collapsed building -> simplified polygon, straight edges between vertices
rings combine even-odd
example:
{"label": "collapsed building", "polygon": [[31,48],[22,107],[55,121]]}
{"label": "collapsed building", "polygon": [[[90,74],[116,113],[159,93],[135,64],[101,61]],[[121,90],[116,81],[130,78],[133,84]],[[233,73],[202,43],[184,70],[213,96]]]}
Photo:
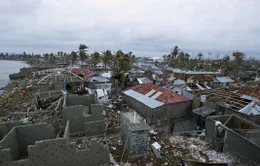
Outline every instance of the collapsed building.
{"label": "collapsed building", "polygon": [[76,75],[71,72],[64,69],[54,69],[50,70],[51,69],[37,73],[39,73],[38,75],[44,76],[43,77],[40,81],[38,81],[37,85],[41,91],[61,90],[65,90],[69,92],[75,91],[75,89],[81,85],[83,83],[83,79],[80,77]]}
{"label": "collapsed building", "polygon": [[258,165],[254,163],[260,163],[259,152],[260,154],[260,126],[248,120],[243,118],[236,115],[224,115],[220,116],[212,116],[207,118],[206,123],[206,138],[205,138],[207,142],[211,143],[215,150],[222,152],[226,152],[237,158],[238,156],[242,162],[247,165]]}
{"label": "collapsed building", "polygon": [[103,106],[99,104],[95,96],[95,95],[68,95],[64,97],[63,108],[62,115],[63,113],[63,123],[64,123],[69,120],[70,124],[70,132],[74,134],[84,134],[88,136],[100,135],[104,134],[105,130],[104,120],[103,115]]}
{"label": "collapsed building", "polygon": [[[18,112],[12,115],[12,120],[20,120],[0,124],[0,166],[33,166],[37,165],[56,166],[56,165],[63,166],[70,166],[91,165],[109,165],[109,153],[105,131],[103,112],[103,105],[101,105],[94,94],[84,95],[74,95],[70,93],[72,89],[82,83],[82,79],[78,76],[68,71],[67,70],[52,70],[37,72],[43,77],[37,84],[41,91],[35,95],[34,102],[34,109],[28,109],[27,112]],[[71,89],[67,87],[70,85]],[[50,88],[50,82],[52,86]]]}
{"label": "collapsed building", "polygon": [[0,142],[0,164],[3,166],[33,166],[37,165],[42,166],[42,165],[51,166],[75,166],[86,165],[86,163],[93,165],[108,165],[109,161],[108,154],[107,145],[102,142],[98,142],[94,140],[89,140],[89,146],[84,149],[77,149],[77,142],[71,142],[70,139],[69,123],[67,121],[63,136],[61,137],[56,137],[55,133],[52,127],[47,124],[36,124],[22,125],[16,126],[9,131],[6,135]]}

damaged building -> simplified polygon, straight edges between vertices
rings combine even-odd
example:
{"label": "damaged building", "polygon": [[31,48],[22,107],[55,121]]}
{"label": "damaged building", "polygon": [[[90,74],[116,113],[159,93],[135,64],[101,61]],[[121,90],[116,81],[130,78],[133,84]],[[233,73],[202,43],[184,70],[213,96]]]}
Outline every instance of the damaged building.
{"label": "damaged building", "polygon": [[102,142],[98,142],[94,140],[89,140],[89,145],[84,149],[77,149],[77,142],[70,142],[70,136],[69,123],[67,121],[63,136],[58,138],[52,127],[46,124],[37,124],[21,125],[13,127],[5,136],[0,142],[0,165],[3,166],[45,166],[82,166],[87,164],[94,165],[104,165],[104,166],[109,164],[108,151],[107,145]]}
{"label": "damaged building", "polygon": [[103,115],[103,105],[100,105],[97,100],[95,96],[96,95],[66,95],[64,98],[62,115],[63,113],[63,123],[64,123],[69,120],[70,124],[70,132],[74,134],[84,134],[88,136],[100,135],[104,134],[105,130],[104,120]]}
{"label": "damaged building", "polygon": [[156,85],[150,84],[142,84],[144,85],[139,85],[132,87],[127,90],[123,91],[123,98],[126,103],[144,117],[145,117],[148,124],[154,124],[159,121],[164,122],[162,121],[167,121],[184,117],[189,115],[191,111],[191,100],[178,94],[174,93],[169,90]]}
{"label": "damaged building", "polygon": [[80,77],[71,72],[66,70],[67,69],[54,69],[50,70],[43,71],[40,73],[43,77],[39,82],[38,80],[37,86],[39,87],[40,91],[46,91],[61,90],[65,90],[69,92],[71,92],[75,91],[77,87],[78,87],[83,83],[83,79]]}
{"label": "damaged building", "polygon": [[[105,165],[109,166],[109,152],[107,142],[105,135],[105,128],[103,114],[103,105],[99,104],[98,100],[94,94],[90,95],[80,95],[65,93],[61,90],[54,90],[49,92],[47,88],[35,95],[35,105],[33,109],[13,115],[13,120],[20,120],[22,121],[9,122],[0,124],[0,166],[33,166],[37,165],[42,166],[77,166],[89,164],[94,166]],[[57,89],[59,89],[63,86],[58,86]],[[49,77],[45,77],[45,82]]]}
{"label": "damaged building", "polygon": [[206,141],[213,145],[214,150],[228,153],[237,158],[239,157],[242,163],[249,165],[258,165],[255,163],[260,163],[259,152],[260,154],[260,126],[248,120],[243,118],[236,115],[223,115],[221,116],[212,116],[207,118],[206,123]]}

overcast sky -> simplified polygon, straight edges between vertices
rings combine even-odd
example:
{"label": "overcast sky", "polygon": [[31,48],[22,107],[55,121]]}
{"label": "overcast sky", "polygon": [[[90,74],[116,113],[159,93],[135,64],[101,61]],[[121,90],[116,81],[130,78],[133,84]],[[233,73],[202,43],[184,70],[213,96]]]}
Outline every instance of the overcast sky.
{"label": "overcast sky", "polygon": [[159,56],[169,53],[173,45],[178,45],[183,51],[190,52],[201,52],[205,53],[210,52],[223,52],[242,51],[249,55],[255,56],[259,53],[260,43],[260,0],[1,0],[0,7],[0,52],[21,52],[25,51],[29,53],[33,52],[37,53],[56,52],[60,50],[67,52],[77,49],[80,43],[84,43],[88,46],[90,51],[101,51],[107,49],[115,50],[120,49],[127,52],[131,51],[138,56]]}

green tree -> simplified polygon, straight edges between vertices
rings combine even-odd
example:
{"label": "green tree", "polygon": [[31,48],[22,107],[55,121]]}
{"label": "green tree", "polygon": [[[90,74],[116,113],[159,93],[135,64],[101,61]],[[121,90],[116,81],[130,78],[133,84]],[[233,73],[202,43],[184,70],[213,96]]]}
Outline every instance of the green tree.
{"label": "green tree", "polygon": [[186,53],[185,53],[184,56],[185,66],[186,68],[189,62],[190,56],[190,54]]}
{"label": "green tree", "polygon": [[56,60],[56,58],[53,53],[50,53],[49,58],[52,64],[53,63],[54,64]]}
{"label": "green tree", "polygon": [[131,57],[133,61],[137,58],[136,57],[135,55],[131,55],[133,56]]}
{"label": "green tree", "polygon": [[202,53],[198,53],[197,56],[200,62],[203,58],[203,54]]}
{"label": "green tree", "polygon": [[174,66],[175,63],[180,50],[178,46],[176,44],[172,49],[171,54],[170,65],[173,66]]}
{"label": "green tree", "polygon": [[71,59],[73,67],[75,63],[76,59],[77,61],[77,57],[78,57],[76,52],[72,51],[71,54]]}
{"label": "green tree", "polygon": [[166,62],[167,62],[167,55],[163,55],[163,61]]}
{"label": "green tree", "polygon": [[106,70],[108,62],[112,59],[112,54],[110,50],[107,50],[102,52],[103,56],[102,55],[102,60],[104,64]]}
{"label": "green tree", "polygon": [[83,65],[83,63],[87,58],[87,53],[88,49],[87,51],[88,47],[84,44],[80,44],[79,47],[79,53],[80,59],[82,63]]}
{"label": "green tree", "polygon": [[94,64],[95,65],[101,61],[101,58],[100,53],[95,51],[95,52],[91,54],[91,57],[92,61]]}
{"label": "green tree", "polygon": [[115,58],[115,62],[116,60],[115,65],[116,65],[115,67],[117,70],[117,72],[123,71],[127,71],[127,70],[131,69],[131,57],[127,54],[123,53],[123,51],[119,50],[116,53]]}
{"label": "green tree", "polygon": [[182,50],[179,54],[179,58],[178,59],[180,60],[181,66],[182,68],[185,63],[185,54]]}
{"label": "green tree", "polygon": [[44,58],[47,62],[49,59],[49,54],[47,53],[45,55],[44,53]]}

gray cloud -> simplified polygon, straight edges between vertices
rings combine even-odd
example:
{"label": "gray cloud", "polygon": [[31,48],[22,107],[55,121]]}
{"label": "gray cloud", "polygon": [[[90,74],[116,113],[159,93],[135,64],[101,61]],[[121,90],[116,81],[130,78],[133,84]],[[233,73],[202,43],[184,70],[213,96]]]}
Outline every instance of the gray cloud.
{"label": "gray cloud", "polygon": [[34,52],[38,53],[55,52],[62,50],[70,52],[78,47],[79,43],[84,43],[90,47],[90,51],[99,51],[107,49],[122,49],[125,51],[132,51],[138,56],[160,56],[169,52],[173,45],[179,45],[182,50],[189,52],[230,52],[238,50],[257,56],[259,45],[260,47],[260,20],[259,16],[260,0],[250,0],[246,1],[242,0],[231,1],[221,0],[184,0],[180,1],[166,0],[95,0],[14,0],[2,0],[0,7],[0,51],[5,52]]}

